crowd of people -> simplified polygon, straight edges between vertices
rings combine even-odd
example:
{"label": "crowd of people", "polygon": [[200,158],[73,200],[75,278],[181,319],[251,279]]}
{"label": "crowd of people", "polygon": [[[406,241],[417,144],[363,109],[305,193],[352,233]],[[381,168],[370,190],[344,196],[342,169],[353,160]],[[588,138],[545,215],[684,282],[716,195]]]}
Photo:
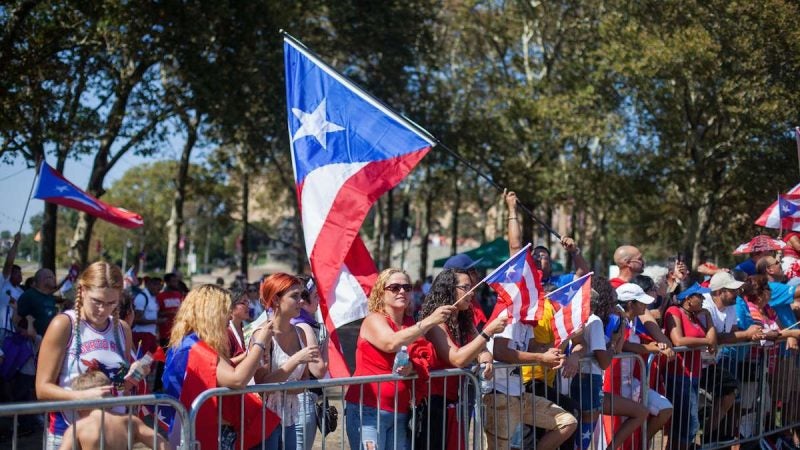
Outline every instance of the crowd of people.
{"label": "crowd of people", "polygon": [[[662,432],[669,448],[688,449],[700,442],[723,442],[745,437],[743,387],[753,380],[754,367],[764,367],[774,389],[758,399],[781,409],[781,424],[800,420],[797,315],[800,305],[794,262],[785,265],[773,251],[756,252],[730,271],[705,264],[692,272],[680,258],[671,261],[663,280],[646,277],[644,256],[636,246],[623,245],[613,253],[619,272],[611,279],[596,275],[591,278],[590,317],[577,332],[556,347],[552,319],[559,307],[545,295],[539,320],[520,320],[483,310],[473,293],[481,278],[473,260],[464,253],[451,257],[436,277],[414,283],[404,270],[392,268],[381,271],[372,289],[355,348],[354,376],[398,374],[397,381],[351,385],[344,394],[345,434],[352,450],[418,449],[462,449],[465,411],[479,405],[488,449],[528,448],[534,442],[539,449],[638,448],[644,423],[647,442]],[[326,378],[328,370],[327,338],[318,316],[319,298],[313,279],[285,273],[272,274],[253,284],[239,277],[229,289],[212,283],[188,289],[178,274],[144,277],[141,281],[106,262],[94,262],[75,277],[74,302],[65,302],[53,295],[60,288],[52,271],[39,269],[27,291],[22,285],[21,269],[13,264],[18,237],[5,262],[0,297],[1,375],[4,401],[89,399],[154,391],[172,395],[188,409],[199,391],[216,387],[241,388],[250,385]],[[199,413],[198,439],[204,448],[255,448],[311,450],[320,427],[320,391],[303,389],[220,398],[219,410],[211,404]],[[76,439],[84,449],[97,447],[101,428],[106,436],[131,424],[135,440],[164,449],[178,444],[180,426],[157,432],[119,410],[106,411],[106,422],[91,410],[76,413],[52,412],[46,420],[47,448],[71,448]],[[590,272],[574,240],[566,236],[560,241],[575,267],[574,273],[553,274],[548,247],[536,246],[531,252],[546,294]],[[429,376],[432,370],[474,367],[481,380],[480,398],[466,389],[462,378]],[[523,248],[515,194],[507,193],[509,253]],[[641,355],[648,364],[645,371],[631,358],[616,357],[623,352]],[[701,416],[700,390],[710,394],[711,407]],[[786,445],[800,447],[800,436],[788,429]],[[142,356],[166,352],[163,364]],[[40,419],[31,415],[26,429],[35,430]],[[786,235],[788,246],[800,245],[796,235]],[[407,354],[408,360],[398,366],[397,353]],[[736,342],[756,344],[739,352]],[[200,374],[189,385],[185,373]]]}

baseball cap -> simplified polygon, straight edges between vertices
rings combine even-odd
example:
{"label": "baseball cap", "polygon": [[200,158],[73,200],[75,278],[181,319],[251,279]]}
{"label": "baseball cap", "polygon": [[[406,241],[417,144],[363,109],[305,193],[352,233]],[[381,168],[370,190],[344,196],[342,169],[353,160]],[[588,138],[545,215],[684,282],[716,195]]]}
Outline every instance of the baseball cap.
{"label": "baseball cap", "polygon": [[616,288],[617,296],[617,300],[620,302],[637,301],[644,304],[650,304],[654,302],[655,298],[645,293],[641,287],[633,283],[625,283]]}
{"label": "baseball cap", "polygon": [[740,288],[744,283],[740,281],[736,281],[732,274],[728,272],[724,271],[719,271],[712,276],[710,281],[709,286],[710,291],[716,291],[725,288],[735,290]]}
{"label": "baseball cap", "polygon": [[471,257],[464,253],[460,253],[448,258],[444,265],[444,269],[469,269],[473,267],[479,263],[484,258],[480,258],[474,261]]}
{"label": "baseball cap", "polygon": [[685,290],[681,292],[677,295],[677,300],[682,301],[692,295],[700,295],[710,293],[711,289],[703,287],[697,283],[695,283]]}

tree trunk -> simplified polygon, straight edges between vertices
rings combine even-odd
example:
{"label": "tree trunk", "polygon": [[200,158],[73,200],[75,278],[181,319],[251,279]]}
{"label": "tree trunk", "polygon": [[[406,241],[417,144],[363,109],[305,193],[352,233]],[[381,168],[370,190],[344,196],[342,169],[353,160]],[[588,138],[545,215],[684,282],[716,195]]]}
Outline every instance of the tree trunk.
{"label": "tree trunk", "polygon": [[176,190],[174,195],[170,218],[168,222],[168,243],[166,267],[166,272],[176,271],[180,262],[178,256],[180,253],[180,239],[182,231],[183,219],[183,212],[190,159],[193,148],[197,140],[197,124],[199,119],[197,116],[193,119],[186,115],[182,115],[182,121],[187,129],[187,139],[184,145],[176,179]]}
{"label": "tree trunk", "polygon": [[427,275],[427,265],[428,259],[429,241],[432,219],[433,192],[427,191],[424,199],[422,223],[420,235],[420,253],[419,280],[424,280]]}
{"label": "tree trunk", "polygon": [[56,238],[58,205],[46,201],[44,210],[42,226],[42,230],[32,230],[33,232],[40,231],[40,244],[41,254],[40,263],[42,268],[46,268],[55,272],[56,268],[56,248],[57,242]]}
{"label": "tree trunk", "polygon": [[249,254],[248,242],[249,240],[249,224],[248,220],[249,208],[249,175],[246,167],[242,167],[242,226],[241,249],[241,260],[240,269],[241,273],[248,277],[249,260],[248,262]]}
{"label": "tree trunk", "polygon": [[394,189],[392,189],[387,192],[386,214],[384,216],[384,221],[382,229],[383,237],[383,245],[381,257],[382,261],[382,267],[385,268],[392,267],[391,257],[392,253],[392,228],[394,204]]}
{"label": "tree trunk", "polygon": [[461,204],[461,193],[458,180],[454,183],[455,191],[455,197],[453,205],[451,225],[451,255],[454,255],[458,253],[458,242],[459,212]]}
{"label": "tree trunk", "polygon": [[383,214],[383,202],[382,198],[378,198],[374,204],[373,229],[373,250],[372,252],[373,258],[379,271],[383,269],[380,256],[381,254],[383,236],[382,232]]}
{"label": "tree trunk", "polygon": [[87,267],[89,262],[88,255],[93,226],[97,218],[84,212],[79,212],[78,220],[70,249],[71,257],[78,261],[79,267]]}

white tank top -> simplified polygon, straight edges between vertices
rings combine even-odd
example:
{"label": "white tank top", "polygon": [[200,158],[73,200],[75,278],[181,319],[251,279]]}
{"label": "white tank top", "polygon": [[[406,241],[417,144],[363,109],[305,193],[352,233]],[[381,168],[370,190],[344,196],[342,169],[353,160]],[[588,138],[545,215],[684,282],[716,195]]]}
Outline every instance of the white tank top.
{"label": "white tank top", "polygon": [[[280,418],[282,423],[286,426],[294,425],[296,422],[295,418],[299,409],[299,402],[296,394],[290,394],[283,392],[272,392],[267,398],[266,405]],[[283,351],[275,337],[273,335],[272,342],[270,360],[270,365],[273,370],[282,367],[288,360],[292,356]],[[286,381],[296,381],[300,380],[304,373],[307,364],[303,363],[297,366],[290,374]],[[293,327],[297,335],[300,348],[304,348],[304,344],[300,336],[301,330],[295,326]]]}
{"label": "white tank top", "polygon": [[[103,330],[97,330],[84,321],[80,322],[78,332],[80,339],[80,349],[76,349],[75,323],[76,319],[75,310],[64,312],[70,319],[71,324],[70,328],[71,334],[62,363],[58,379],[59,386],[70,391],[72,381],[91,367],[99,370],[108,376],[113,381],[117,376],[120,380],[127,372],[128,366],[127,362],[129,358],[124,357],[126,345],[124,332],[121,325],[117,324],[117,337],[115,337],[113,323],[110,318],[107,325]],[[55,413],[55,417],[51,417],[51,432],[61,436],[71,420],[60,413]],[[120,408],[123,413],[124,408]]]}

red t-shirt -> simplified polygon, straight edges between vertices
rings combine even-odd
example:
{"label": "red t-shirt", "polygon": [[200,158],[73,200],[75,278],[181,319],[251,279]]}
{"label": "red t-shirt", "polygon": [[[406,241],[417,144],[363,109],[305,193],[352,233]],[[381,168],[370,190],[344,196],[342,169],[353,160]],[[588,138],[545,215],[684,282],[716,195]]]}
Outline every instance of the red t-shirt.
{"label": "red t-shirt", "polygon": [[789,242],[792,237],[796,237],[800,238],[800,233],[796,232],[789,232],[783,236],[782,240],[788,244],[782,249],[783,256],[792,257],[800,259],[800,255],[794,249]]}
{"label": "red t-shirt", "polygon": [[[378,396],[380,400],[380,409],[384,411],[393,412],[396,398],[398,413],[408,413],[411,400],[411,394],[412,380],[404,380],[396,382],[380,382],[380,392],[378,392],[378,383],[372,383],[361,385],[351,385],[346,393],[345,400],[351,403],[360,404],[374,408],[378,408]],[[353,376],[363,376],[391,374],[396,353],[383,352],[359,335],[357,342],[356,351],[356,368]],[[404,317],[403,328],[407,328],[415,325],[413,318]],[[387,322],[394,332],[399,331],[393,321],[387,317]]]}
{"label": "red t-shirt", "polygon": [[[430,392],[432,396],[442,396],[451,402],[456,401],[459,397],[459,387],[461,383],[461,377],[451,376],[446,377],[434,377],[430,379]],[[449,361],[446,355],[437,355],[436,362],[430,367],[430,371],[455,368]],[[460,346],[448,330],[448,335],[458,349]],[[422,394],[427,396],[427,393]]]}
{"label": "red t-shirt", "polygon": [[[669,336],[672,329],[669,317],[674,316],[676,320],[681,322],[684,337],[703,338],[706,336],[706,327],[696,319],[692,319],[684,309],[678,306],[671,306],[666,310],[664,318],[665,330],[665,334]],[[667,363],[667,371],[675,374],[680,374],[694,378],[699,377],[702,366],[701,355],[701,349],[688,351],[676,352],[676,357],[674,361]]]}
{"label": "red t-shirt", "polygon": [[627,283],[629,282],[620,278],[613,278],[609,280],[609,282],[614,289],[616,289],[623,284]]}
{"label": "red t-shirt", "polygon": [[158,312],[159,318],[163,317],[167,320],[159,324],[159,336],[163,339],[169,339],[173,325],[175,317],[183,299],[183,294],[179,291],[165,291],[158,294],[156,298],[159,306],[159,310]]}

